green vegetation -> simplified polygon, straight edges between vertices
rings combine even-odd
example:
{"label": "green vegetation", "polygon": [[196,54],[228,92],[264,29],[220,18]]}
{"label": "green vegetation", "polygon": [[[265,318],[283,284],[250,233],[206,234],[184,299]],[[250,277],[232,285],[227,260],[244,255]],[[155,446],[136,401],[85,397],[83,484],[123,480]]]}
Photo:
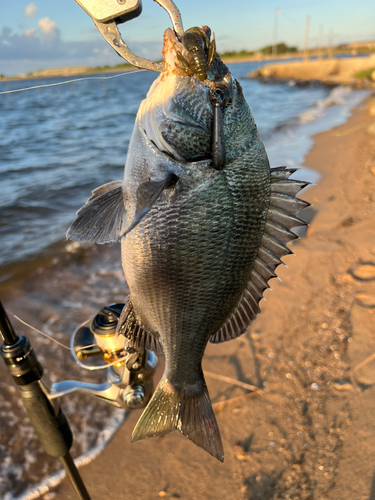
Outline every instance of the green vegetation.
{"label": "green vegetation", "polygon": [[[238,51],[229,51],[218,54],[223,58],[240,58],[253,56],[257,54],[268,55],[272,55],[273,46],[270,45],[256,51],[248,51],[244,50]],[[289,53],[293,53],[297,52],[297,47],[288,46],[284,43],[280,43],[276,45],[276,54],[279,55]]]}
{"label": "green vegetation", "polygon": [[[276,54],[279,55],[287,53],[293,53],[297,52],[297,47],[288,46],[284,43],[280,43],[276,45]],[[265,55],[271,55],[272,53],[273,46],[269,45],[259,50],[259,52]]]}
{"label": "green vegetation", "polygon": [[370,79],[372,74],[375,70],[375,68],[371,68],[369,69],[363,70],[355,74],[355,77],[358,78],[366,78]]}
{"label": "green vegetation", "polygon": [[117,70],[125,69],[129,68],[133,68],[133,66],[131,64],[127,63],[123,63],[113,66],[107,66],[109,65],[104,66],[100,66],[89,68],[88,67],[87,72],[101,72]]}
{"label": "green vegetation", "polygon": [[254,52],[252,51],[240,50],[242,51],[229,51],[222,53],[219,54],[221,58],[236,58],[252,56],[254,55]]}

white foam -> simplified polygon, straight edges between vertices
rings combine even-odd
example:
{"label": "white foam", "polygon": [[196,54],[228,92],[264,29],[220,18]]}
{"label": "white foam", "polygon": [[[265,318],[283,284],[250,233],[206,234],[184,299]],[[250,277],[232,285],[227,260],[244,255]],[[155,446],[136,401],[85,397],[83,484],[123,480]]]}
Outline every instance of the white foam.
{"label": "white foam", "polygon": [[329,107],[336,106],[342,106],[348,103],[348,97],[353,91],[350,87],[339,86],[334,88],[326,98],[326,99],[316,102],[314,106],[310,107],[299,115],[298,120],[299,124],[303,124],[317,119],[325,116],[324,109]]}
{"label": "white foam", "polygon": [[[369,91],[361,90],[353,90],[346,87],[340,86],[333,89],[325,99],[317,102],[298,116],[297,123],[292,123],[273,134],[265,143],[266,149],[272,166],[284,165],[298,167],[303,165],[305,157],[313,145],[313,141],[312,137],[317,134],[331,129],[344,123],[349,117],[353,109],[357,106],[369,95]],[[316,184],[320,178],[320,174],[304,168],[303,174],[305,179]],[[300,178],[301,172],[299,170],[297,177]]]}
{"label": "white foam", "polygon": [[325,108],[329,108],[335,106],[343,106],[347,105],[352,108],[352,100],[354,105],[357,103],[357,96],[361,96],[358,92],[349,87],[343,86],[338,86],[333,89],[330,93],[324,100],[320,100],[315,103],[316,104],[300,114],[298,121],[301,124],[320,118],[326,115]]}
{"label": "white foam", "polygon": [[[109,425],[99,433],[96,446],[86,453],[74,460],[77,467],[80,467],[89,463],[99,455],[125,420],[127,412],[117,409],[114,413],[113,417]],[[48,477],[38,484],[30,488],[17,497],[12,496],[12,492],[5,495],[3,500],[34,500],[49,492],[52,488],[56,487],[64,478],[66,474],[64,470],[62,470]]]}

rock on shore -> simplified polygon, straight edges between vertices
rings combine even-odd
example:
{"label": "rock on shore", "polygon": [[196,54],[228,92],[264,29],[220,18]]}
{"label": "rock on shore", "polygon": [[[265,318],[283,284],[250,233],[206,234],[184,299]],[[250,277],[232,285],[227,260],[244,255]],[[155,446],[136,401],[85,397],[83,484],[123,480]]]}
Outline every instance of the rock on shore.
{"label": "rock on shore", "polygon": [[322,82],[330,85],[345,84],[358,86],[362,81],[355,76],[358,72],[370,69],[375,67],[375,54],[368,57],[361,57],[342,59],[335,59],[315,60],[286,62],[267,65],[260,68],[248,75],[249,78],[273,78],[290,79],[302,81],[309,81],[313,80]]}

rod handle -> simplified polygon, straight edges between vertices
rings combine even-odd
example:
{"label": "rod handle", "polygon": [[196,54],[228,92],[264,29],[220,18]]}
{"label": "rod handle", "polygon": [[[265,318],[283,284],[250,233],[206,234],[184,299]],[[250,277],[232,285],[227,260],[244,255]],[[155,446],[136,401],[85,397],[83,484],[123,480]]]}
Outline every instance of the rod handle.
{"label": "rod handle", "polygon": [[20,386],[20,391],[26,411],[38,437],[38,438],[46,452],[53,457],[57,458],[61,458],[67,455],[73,443],[73,435],[65,415],[59,406],[56,410],[40,386],[39,382],[35,382],[25,386]]}

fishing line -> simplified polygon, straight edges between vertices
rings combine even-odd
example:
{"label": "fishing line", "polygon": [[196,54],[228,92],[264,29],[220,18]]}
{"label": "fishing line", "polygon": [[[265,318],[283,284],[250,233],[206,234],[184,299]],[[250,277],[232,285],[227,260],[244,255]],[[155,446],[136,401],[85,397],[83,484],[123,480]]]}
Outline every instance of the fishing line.
{"label": "fishing line", "polygon": [[78,357],[74,356],[74,359],[77,364],[83,368],[90,371],[95,371],[99,370],[106,369],[112,366],[117,365],[123,361],[126,361],[128,357],[128,354],[124,355],[126,356],[121,357],[110,363],[107,363],[103,365],[96,366],[90,365],[86,365],[79,360]]}
{"label": "fishing line", "polygon": [[26,326],[40,334],[45,337],[55,342],[61,346],[62,347],[71,351],[71,348],[65,345],[57,340],[53,337],[39,330],[31,325],[27,323],[16,315],[9,311],[6,311],[19,321]]}
{"label": "fishing line", "polygon": [[145,69],[139,69],[141,70],[129,71],[125,72],[111,76],[105,77],[84,77],[76,79],[48,84],[41,85],[30,87],[23,88],[0,92],[0,95],[18,92],[48,87],[57,86],[80,81],[93,80],[107,80],[136,73],[146,71]]}
{"label": "fishing line", "polygon": [[[128,354],[124,355],[126,356],[121,357],[110,363],[105,363],[104,365],[94,366],[88,366],[83,363],[75,356],[74,357],[75,361],[83,368],[87,370],[94,371],[99,370],[106,369],[121,362],[126,360],[128,358]],[[26,326],[45,337],[53,341],[62,347],[72,352],[72,349],[57,340],[53,337],[45,333],[29,324],[23,320],[13,313],[8,310],[7,309],[7,313],[12,315],[16,319]],[[84,347],[93,347],[97,346],[97,344],[93,344]]]}

